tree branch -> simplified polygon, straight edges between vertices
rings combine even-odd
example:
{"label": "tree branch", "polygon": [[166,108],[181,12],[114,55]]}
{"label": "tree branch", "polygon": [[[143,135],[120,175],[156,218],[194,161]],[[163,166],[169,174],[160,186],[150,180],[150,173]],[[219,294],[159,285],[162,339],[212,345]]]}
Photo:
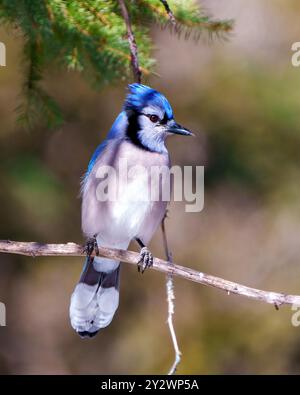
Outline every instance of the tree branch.
{"label": "tree branch", "polygon": [[176,20],[174,15],[171,9],[170,8],[168,3],[167,0],[160,0],[160,1],[163,5],[168,15],[171,22],[171,23],[176,25]]}
{"label": "tree branch", "polygon": [[[171,265],[167,262],[158,258],[154,258],[153,269],[166,274],[169,274],[204,285],[220,289],[230,294],[235,294],[274,305],[278,307],[284,304],[291,304],[300,305],[300,295],[291,295],[280,293],[261,290],[253,288],[217,277],[197,271],[193,269],[175,264]],[[74,243],[60,244],[43,244],[36,242],[20,242],[5,240],[0,240],[0,253],[8,253],[25,255],[34,257],[39,256],[85,256],[83,250],[83,246]],[[139,260],[139,254],[135,252],[116,249],[110,249],[99,246],[99,254],[105,257],[118,260],[136,265]]]}
{"label": "tree branch", "polygon": [[136,81],[136,82],[141,83],[141,71],[139,66],[138,55],[137,45],[135,39],[135,37],[132,30],[130,19],[124,0],[119,0],[119,3],[121,10],[125,23],[127,30],[127,36],[129,44],[131,55],[131,61],[134,77]]}

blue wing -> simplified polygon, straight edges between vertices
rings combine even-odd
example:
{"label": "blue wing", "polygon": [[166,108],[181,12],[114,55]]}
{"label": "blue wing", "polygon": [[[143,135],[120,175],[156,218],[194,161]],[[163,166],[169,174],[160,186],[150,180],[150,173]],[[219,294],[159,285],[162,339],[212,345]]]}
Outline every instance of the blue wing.
{"label": "blue wing", "polygon": [[103,151],[109,142],[111,140],[124,137],[128,123],[127,115],[126,115],[125,111],[122,111],[116,119],[111,128],[106,138],[96,149],[91,158],[86,172],[83,178],[83,182],[90,173],[91,172],[96,161],[99,156]]}

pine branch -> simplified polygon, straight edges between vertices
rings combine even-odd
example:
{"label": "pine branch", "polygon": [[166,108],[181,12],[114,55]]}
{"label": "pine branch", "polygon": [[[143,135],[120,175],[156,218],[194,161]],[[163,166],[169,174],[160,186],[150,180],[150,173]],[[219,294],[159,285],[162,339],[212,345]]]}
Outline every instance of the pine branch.
{"label": "pine branch", "polygon": [[[133,1],[117,0],[82,0],[78,1],[66,0],[34,0],[28,1],[0,0],[0,22],[24,37],[24,62],[29,65],[27,79],[30,89],[24,89],[24,99],[19,109],[20,119],[33,126],[38,120],[50,125],[56,126],[62,118],[57,105],[42,88],[42,81],[46,70],[59,66],[66,70],[76,70],[89,80],[93,88],[97,88],[109,82],[128,77],[131,63],[136,81],[140,81],[141,73],[145,74],[153,71],[154,60],[151,56],[153,42],[150,32],[150,26],[155,22],[162,27],[168,26],[177,36],[183,35],[187,38],[191,37],[197,40],[204,32],[213,37],[227,35],[233,25],[232,21],[222,20],[215,20],[204,11],[197,0],[172,1],[168,0],[139,0]],[[34,80],[33,76],[38,73],[38,80]]]}
{"label": "pine branch", "polygon": [[[154,258],[153,269],[163,273],[173,275],[191,281],[204,285],[213,287],[224,291],[228,294],[236,294],[251,299],[264,302],[278,307],[285,304],[292,305],[300,305],[300,295],[291,295],[275,292],[261,290],[253,288],[217,277],[186,267],[175,264],[171,265],[166,261],[158,258]],[[40,256],[85,256],[83,250],[83,246],[74,243],[60,244],[43,244],[36,242],[21,242],[5,240],[0,240],[0,253],[7,253],[25,255],[33,257]],[[105,257],[118,260],[132,264],[137,265],[140,257],[137,252],[99,247],[99,254]]]}
{"label": "pine branch", "polygon": [[174,15],[170,8],[170,7],[167,1],[165,0],[160,0],[164,7],[168,15],[171,22],[171,23],[176,24],[176,20]]}

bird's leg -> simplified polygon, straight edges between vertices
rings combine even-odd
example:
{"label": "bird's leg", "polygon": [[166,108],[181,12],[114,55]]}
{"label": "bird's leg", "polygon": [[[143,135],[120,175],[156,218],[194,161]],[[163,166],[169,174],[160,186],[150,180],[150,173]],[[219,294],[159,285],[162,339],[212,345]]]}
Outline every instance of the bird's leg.
{"label": "bird's leg", "polygon": [[137,264],[138,272],[142,273],[143,274],[145,270],[153,265],[153,256],[152,254],[142,241],[138,238],[135,239],[141,248],[140,253],[140,258]]}
{"label": "bird's leg", "polygon": [[90,259],[93,252],[94,250],[97,257],[99,254],[99,250],[96,238],[96,235],[95,235],[92,237],[87,239],[84,249],[84,253],[86,253],[87,257]]}

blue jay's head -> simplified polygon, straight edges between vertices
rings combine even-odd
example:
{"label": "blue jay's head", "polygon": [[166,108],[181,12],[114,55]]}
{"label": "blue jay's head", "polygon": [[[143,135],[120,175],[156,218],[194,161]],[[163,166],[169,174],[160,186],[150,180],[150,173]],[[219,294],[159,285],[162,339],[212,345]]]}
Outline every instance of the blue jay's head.
{"label": "blue jay's head", "polygon": [[145,149],[158,152],[166,151],[164,143],[165,138],[169,135],[176,134],[189,136],[193,134],[188,130],[175,122],[172,108],[166,97],[157,91],[147,86],[136,83],[128,86],[130,91],[126,99],[124,108],[128,118],[128,126],[127,135],[131,141]]}

